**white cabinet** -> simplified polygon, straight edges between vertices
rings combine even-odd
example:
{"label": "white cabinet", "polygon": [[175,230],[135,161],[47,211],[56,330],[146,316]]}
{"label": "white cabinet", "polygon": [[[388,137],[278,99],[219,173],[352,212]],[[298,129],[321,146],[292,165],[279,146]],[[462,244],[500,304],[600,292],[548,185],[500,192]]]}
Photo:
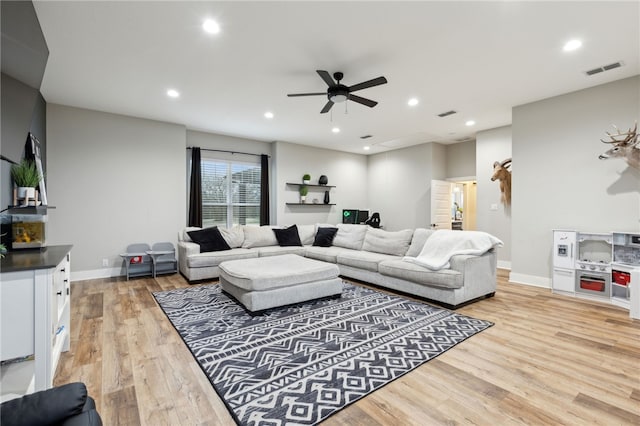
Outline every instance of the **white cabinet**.
{"label": "white cabinet", "polygon": [[567,269],[555,268],[553,270],[553,292],[560,292],[573,293],[575,289],[575,270],[571,269],[572,270]]}
{"label": "white cabinet", "polygon": [[30,253],[10,252],[2,262],[2,270],[0,288],[0,359],[4,361],[27,357],[32,360],[3,364],[1,368],[0,387],[3,401],[13,396],[46,389],[52,387],[53,379],[61,351],[69,351],[70,303],[70,246],[53,246],[40,251],[30,251]]}

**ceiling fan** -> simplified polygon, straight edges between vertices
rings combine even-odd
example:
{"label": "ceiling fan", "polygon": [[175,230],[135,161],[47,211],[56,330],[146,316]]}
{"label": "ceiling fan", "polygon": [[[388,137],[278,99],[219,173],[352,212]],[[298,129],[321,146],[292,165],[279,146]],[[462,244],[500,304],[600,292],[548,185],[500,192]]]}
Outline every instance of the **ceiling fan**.
{"label": "ceiling fan", "polygon": [[385,77],[380,77],[357,84],[351,86],[347,86],[340,83],[344,76],[342,72],[335,72],[333,75],[334,81],[328,72],[323,70],[316,70],[319,75],[328,86],[327,92],[311,93],[288,94],[289,97],[325,95],[327,95],[328,101],[320,112],[327,113],[335,103],[343,102],[350,100],[372,108],[378,103],[378,102],[352,94],[352,92],[388,83]]}

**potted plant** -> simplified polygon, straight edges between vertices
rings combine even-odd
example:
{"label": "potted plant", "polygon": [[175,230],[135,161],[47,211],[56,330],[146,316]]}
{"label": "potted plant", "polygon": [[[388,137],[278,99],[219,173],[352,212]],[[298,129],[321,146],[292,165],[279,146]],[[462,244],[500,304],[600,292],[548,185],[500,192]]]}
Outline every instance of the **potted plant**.
{"label": "potted plant", "polygon": [[302,179],[304,184],[309,184],[311,179],[311,176],[308,174],[304,174]]}
{"label": "potted plant", "polygon": [[25,206],[30,199],[35,201],[35,187],[39,185],[40,181],[43,177],[38,171],[35,163],[24,158],[19,164],[13,164],[11,167],[11,175],[18,188],[17,191],[17,198],[25,200]]}
{"label": "potted plant", "polygon": [[302,185],[299,189],[301,203],[305,203],[306,201],[306,197],[308,193],[308,188],[306,185]]}

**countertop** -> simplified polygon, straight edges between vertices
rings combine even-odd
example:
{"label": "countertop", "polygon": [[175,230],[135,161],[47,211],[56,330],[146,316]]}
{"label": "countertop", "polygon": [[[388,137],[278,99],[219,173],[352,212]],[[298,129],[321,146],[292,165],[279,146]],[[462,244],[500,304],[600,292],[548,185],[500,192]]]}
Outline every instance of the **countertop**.
{"label": "countertop", "polygon": [[72,245],[59,245],[57,246],[50,246],[40,249],[27,249],[10,251],[6,253],[4,258],[0,259],[0,273],[6,273],[15,272],[28,270],[45,269],[55,268],[66,255],[71,251]]}

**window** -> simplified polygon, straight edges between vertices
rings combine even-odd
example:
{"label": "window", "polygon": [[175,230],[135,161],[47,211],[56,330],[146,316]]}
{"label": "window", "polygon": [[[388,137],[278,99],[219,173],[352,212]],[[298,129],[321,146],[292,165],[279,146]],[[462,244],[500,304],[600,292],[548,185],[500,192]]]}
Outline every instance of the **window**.
{"label": "window", "polygon": [[260,164],[235,162],[202,158],[201,164],[202,194],[202,211],[203,227],[220,226],[229,228],[235,225],[260,225],[261,170]]}

